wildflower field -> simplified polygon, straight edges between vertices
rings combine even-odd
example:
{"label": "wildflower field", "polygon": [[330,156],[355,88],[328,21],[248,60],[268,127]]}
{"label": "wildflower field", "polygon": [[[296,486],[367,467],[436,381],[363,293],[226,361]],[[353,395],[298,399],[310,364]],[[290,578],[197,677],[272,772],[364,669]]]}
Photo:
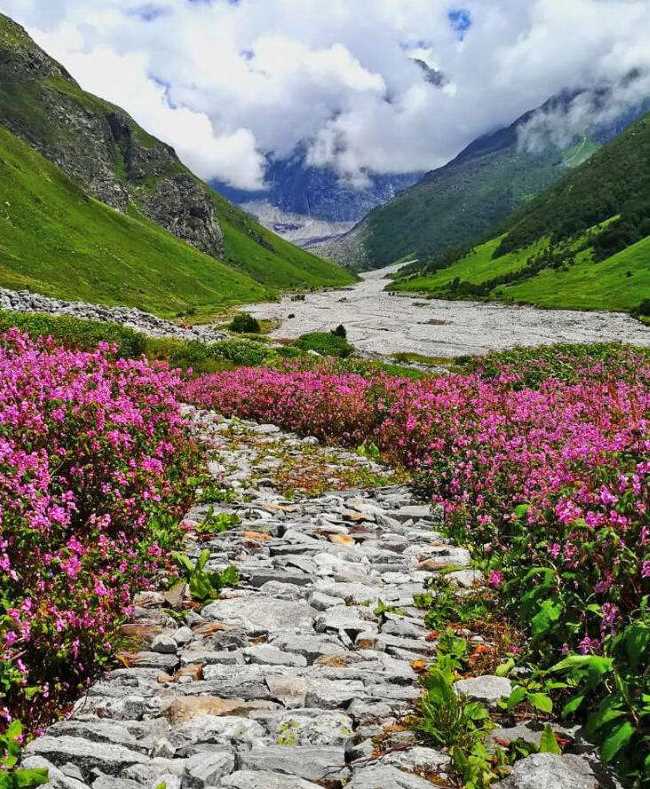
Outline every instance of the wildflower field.
{"label": "wildflower field", "polygon": [[147,587],[167,559],[149,527],[158,517],[182,517],[191,498],[191,481],[196,472],[198,455],[185,429],[175,394],[180,381],[168,370],[151,368],[145,361],[114,359],[113,349],[104,343],[92,352],[66,350],[46,340],[34,341],[13,329],[0,338],[0,695],[0,732],[12,718],[21,719],[32,731],[48,721],[69,701],[75,699],[111,651],[111,640],[128,611],[133,592]]}
{"label": "wildflower field", "polygon": [[185,386],[184,398],[232,414],[273,422],[289,429],[353,446],[373,442],[387,460],[413,470],[421,488],[446,510],[449,533],[470,547],[493,587],[500,589],[505,608],[530,637],[528,658],[544,670],[553,669],[555,680],[548,684],[564,706],[564,714],[586,717],[607,761],[621,761],[628,775],[650,777],[650,612],[647,599],[650,592],[650,361],[646,355],[618,346],[573,347],[495,355],[472,363],[467,374],[417,380],[340,373],[328,363],[306,371],[288,366],[282,370],[243,368],[196,379]]}

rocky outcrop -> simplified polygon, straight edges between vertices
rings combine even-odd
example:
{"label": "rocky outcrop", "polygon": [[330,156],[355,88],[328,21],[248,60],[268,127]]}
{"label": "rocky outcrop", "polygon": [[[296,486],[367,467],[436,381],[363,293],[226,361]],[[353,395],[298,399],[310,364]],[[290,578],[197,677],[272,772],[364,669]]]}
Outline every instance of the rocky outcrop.
{"label": "rocky outcrop", "polygon": [[220,258],[223,253],[223,237],[209,188],[182,165],[173,148],[149,135],[123,110],[83,91],[63,67],[51,58],[33,42],[22,28],[0,13],[0,122],[57,165],[91,196],[123,212],[132,206],[165,229],[209,255]]}
{"label": "rocky outcrop", "polygon": [[59,300],[26,291],[12,291],[0,287],[0,309],[21,312],[33,312],[67,316],[96,321],[116,323],[154,337],[170,337],[187,340],[196,340],[206,342],[213,342],[224,339],[226,335],[205,325],[199,325],[188,327],[180,326],[135,308],[121,307],[109,307],[84,303]]}

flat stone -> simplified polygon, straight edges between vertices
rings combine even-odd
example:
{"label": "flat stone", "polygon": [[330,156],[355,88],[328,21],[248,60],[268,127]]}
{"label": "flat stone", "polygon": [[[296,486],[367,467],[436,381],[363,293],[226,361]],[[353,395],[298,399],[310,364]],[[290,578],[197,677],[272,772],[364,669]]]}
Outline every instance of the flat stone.
{"label": "flat stone", "polygon": [[238,741],[251,741],[261,738],[265,735],[265,731],[261,725],[255,721],[247,718],[232,716],[221,717],[210,715],[202,715],[194,718],[176,729],[178,734],[193,743],[221,743],[224,739]]}
{"label": "flat stone", "polygon": [[287,600],[298,600],[303,598],[305,594],[304,590],[298,585],[289,583],[285,583],[278,581],[268,581],[260,587],[259,591],[263,594],[273,598]]}
{"label": "flat stone", "polygon": [[301,677],[293,677],[278,675],[266,677],[265,681],[271,698],[276,700],[286,707],[291,708],[301,707],[305,705],[307,687],[305,679]]}
{"label": "flat stone", "polygon": [[510,680],[506,678],[489,675],[477,677],[468,679],[460,680],[454,683],[454,687],[458,693],[474,700],[485,702],[489,704],[495,703],[501,699],[510,695],[512,691],[512,684]]}
{"label": "flat stone", "polygon": [[222,716],[234,715],[239,716],[244,715],[251,711],[263,709],[273,709],[272,705],[264,701],[248,701],[236,698],[226,699],[214,696],[203,696],[193,697],[176,697],[166,709],[166,715],[173,724],[179,724],[203,715]]}
{"label": "flat stone", "polygon": [[220,785],[225,789],[323,789],[320,785],[304,779],[273,772],[264,771],[240,770],[223,779]]}
{"label": "flat stone", "polygon": [[511,776],[493,786],[499,789],[598,789],[604,785],[597,779],[587,759],[574,755],[558,755],[542,753],[532,755],[517,762],[514,767]]}
{"label": "flat stone", "polygon": [[222,751],[218,752],[201,752],[189,758],[184,779],[184,785],[191,789],[205,789],[218,786],[221,779],[233,772],[235,764],[234,754],[229,751]]}
{"label": "flat stone", "polygon": [[243,650],[244,656],[253,664],[262,664],[301,667],[307,666],[307,659],[302,655],[286,652],[270,644],[251,646]]}
{"label": "flat stone", "polygon": [[423,778],[403,771],[390,765],[373,765],[354,771],[351,782],[346,785],[346,789],[431,789],[432,784]]}
{"label": "flat stone", "polygon": [[460,570],[445,575],[446,580],[464,588],[471,588],[485,583],[485,576],[480,570]]}
{"label": "flat stone", "polygon": [[262,633],[287,631],[292,632],[310,629],[315,611],[304,601],[290,601],[256,595],[252,597],[217,601],[205,607],[201,613],[204,617],[242,626],[248,633]]}
{"label": "flat stone", "polygon": [[367,696],[363,682],[356,680],[339,680],[313,679],[307,678],[306,705],[326,709],[335,709],[346,706],[350,701]]}
{"label": "flat stone", "polygon": [[164,654],[157,652],[139,652],[129,658],[129,665],[136,668],[154,668],[160,670],[174,670],[178,664],[178,660],[176,656],[176,645],[174,641],[174,654]]}
{"label": "flat stone", "polygon": [[159,634],[154,639],[151,645],[151,651],[153,652],[165,654],[176,655],[178,645],[176,640],[171,635],[163,634]]}
{"label": "flat stone", "polygon": [[283,650],[305,656],[308,661],[312,661],[321,656],[330,656],[345,655],[347,651],[333,636],[325,635],[307,635],[303,636],[293,635],[282,635],[273,639],[272,644]]}
{"label": "flat stone", "polygon": [[327,782],[335,783],[345,781],[349,775],[345,758],[345,749],[341,747],[321,747],[299,746],[292,747],[275,746],[253,747],[250,751],[240,754],[241,768],[283,773],[312,781]]}
{"label": "flat stone", "polygon": [[353,721],[349,716],[341,712],[318,709],[297,709],[290,712],[272,713],[263,718],[276,744],[288,746],[299,745],[322,746],[344,746],[353,735]]}
{"label": "flat stone", "polygon": [[123,746],[96,742],[77,737],[67,736],[54,737],[46,735],[33,741],[26,746],[25,753],[29,755],[38,755],[42,756],[56,765],[64,764],[70,762],[80,767],[84,772],[96,768],[110,775],[117,775],[122,769],[133,764],[146,763],[150,760],[142,754]]}
{"label": "flat stone", "polygon": [[391,765],[412,772],[422,771],[433,772],[437,772],[443,770],[449,766],[451,762],[450,756],[430,748],[417,746],[407,750],[397,751],[388,754],[382,758],[381,763]]}

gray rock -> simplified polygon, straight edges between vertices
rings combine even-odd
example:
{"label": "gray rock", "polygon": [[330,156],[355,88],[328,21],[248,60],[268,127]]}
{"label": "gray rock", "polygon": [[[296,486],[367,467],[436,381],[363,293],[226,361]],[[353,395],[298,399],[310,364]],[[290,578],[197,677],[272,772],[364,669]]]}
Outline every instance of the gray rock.
{"label": "gray rock", "polygon": [[276,744],[280,745],[341,746],[346,744],[353,735],[353,723],[351,718],[344,713],[333,711],[324,711],[320,709],[297,709],[290,712],[272,713],[264,719]]}
{"label": "gray rock", "polygon": [[391,752],[382,758],[381,763],[394,766],[412,772],[422,771],[435,772],[440,772],[449,766],[451,762],[450,756],[430,748],[422,747],[418,746],[405,750]]}
{"label": "gray rock", "polygon": [[165,634],[159,634],[154,639],[151,645],[151,652],[174,655],[176,654],[178,645],[173,636]]}
{"label": "gray rock", "polygon": [[229,751],[220,751],[216,752],[202,752],[194,755],[188,761],[183,786],[189,789],[206,789],[210,787],[219,787],[221,779],[234,771],[235,763],[234,755]]}
{"label": "gray rock", "polygon": [[279,665],[286,666],[303,667],[307,666],[307,659],[302,655],[285,652],[274,646],[269,644],[262,644],[244,649],[243,653],[248,659],[250,663],[257,664]]}
{"label": "gray rock", "polygon": [[191,642],[194,638],[194,634],[190,627],[185,626],[178,629],[172,634],[172,637],[178,646],[183,646]]}
{"label": "gray rock", "polygon": [[319,707],[325,709],[335,709],[346,706],[350,701],[367,696],[363,682],[354,680],[347,680],[335,681],[323,679],[306,679],[307,689],[305,702],[307,706]]}
{"label": "gray rock", "polygon": [[221,780],[221,786],[225,789],[321,789],[320,785],[314,783],[294,776],[290,776],[279,773],[264,771],[241,770]]}
{"label": "gray rock", "polygon": [[130,765],[147,763],[149,759],[142,754],[122,746],[95,742],[76,737],[66,736],[54,737],[46,735],[33,741],[26,746],[25,753],[29,755],[40,755],[57,765],[71,762],[80,767],[84,773],[89,770],[96,768],[110,775],[117,775],[121,770]]}
{"label": "gray rock", "polygon": [[345,750],[341,747],[321,747],[299,746],[292,747],[274,746],[255,747],[241,755],[240,761],[243,769],[249,769],[283,773],[312,781],[325,782],[344,782],[349,775],[345,759]]}
{"label": "gray rock", "polygon": [[511,776],[494,785],[500,789],[598,789],[604,785],[596,777],[590,764],[586,759],[573,755],[565,755],[561,756],[550,754],[541,753],[532,755],[515,763]]}
{"label": "gray rock", "polygon": [[202,614],[205,618],[216,620],[229,624],[241,625],[248,633],[276,633],[284,631],[293,632],[311,628],[314,611],[306,602],[282,600],[255,595],[257,596],[228,600],[220,600],[208,605],[203,609]]}
{"label": "gray rock", "polygon": [[260,724],[251,719],[234,716],[225,716],[204,715],[194,718],[175,730],[180,736],[194,744],[199,743],[219,743],[225,740],[234,741],[252,741],[265,736],[265,730]]}
{"label": "gray rock", "polygon": [[512,684],[510,680],[506,678],[488,675],[462,680],[455,682],[454,686],[457,692],[471,699],[485,702],[489,704],[495,703],[501,699],[510,695],[512,691]]}
{"label": "gray rock", "polygon": [[305,592],[301,587],[294,584],[287,583],[283,583],[279,581],[268,581],[260,587],[259,591],[263,594],[273,598],[287,600],[297,600],[301,599],[305,596]]}
{"label": "gray rock", "polygon": [[404,772],[397,768],[387,765],[372,765],[354,771],[352,779],[345,789],[431,789],[432,783],[418,776]]}

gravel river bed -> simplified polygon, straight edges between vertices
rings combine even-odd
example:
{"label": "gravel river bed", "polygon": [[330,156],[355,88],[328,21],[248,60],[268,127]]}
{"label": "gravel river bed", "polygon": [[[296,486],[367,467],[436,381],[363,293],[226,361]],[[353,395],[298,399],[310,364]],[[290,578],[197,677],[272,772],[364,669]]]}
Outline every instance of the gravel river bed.
{"label": "gravel river bed", "polygon": [[270,335],[275,338],[296,338],[305,332],[329,330],[342,323],[346,328],[349,340],[363,353],[388,355],[400,352],[412,352],[430,356],[447,357],[469,354],[479,354],[521,345],[530,346],[563,342],[579,343],[619,341],[650,347],[650,329],[624,313],[586,312],[563,310],[542,310],[532,307],[460,301],[427,300],[414,296],[393,295],[384,291],[387,281],[385,276],[396,268],[390,267],[364,274],[360,283],[346,288],[307,294],[304,301],[294,301],[288,296],[278,302],[253,305],[247,309],[258,318],[281,320],[281,326]]}

